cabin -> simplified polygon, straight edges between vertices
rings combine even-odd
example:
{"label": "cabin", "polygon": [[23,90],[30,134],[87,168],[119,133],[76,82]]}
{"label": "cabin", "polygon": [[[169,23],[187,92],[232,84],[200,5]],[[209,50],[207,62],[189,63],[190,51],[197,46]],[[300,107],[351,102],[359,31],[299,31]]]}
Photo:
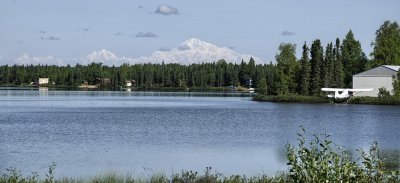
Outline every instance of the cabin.
{"label": "cabin", "polygon": [[400,66],[390,65],[384,65],[377,67],[355,75],[353,75],[353,89],[372,88],[373,88],[373,91],[363,92],[357,93],[356,96],[370,96],[377,97],[379,92],[379,88],[384,88],[392,94],[393,94],[393,84],[392,84],[395,77],[397,77],[397,73],[399,72]]}
{"label": "cabin", "polygon": [[44,85],[49,84],[49,78],[39,78],[38,83],[40,85]]}
{"label": "cabin", "polygon": [[110,85],[111,81],[110,78],[96,78],[96,81],[97,85],[103,86],[107,86]]}
{"label": "cabin", "polygon": [[135,85],[136,83],[136,81],[134,80],[126,80],[125,83],[125,87],[131,87]]}
{"label": "cabin", "polygon": [[132,86],[132,82],[128,80],[125,81],[125,86],[127,87],[131,87]]}

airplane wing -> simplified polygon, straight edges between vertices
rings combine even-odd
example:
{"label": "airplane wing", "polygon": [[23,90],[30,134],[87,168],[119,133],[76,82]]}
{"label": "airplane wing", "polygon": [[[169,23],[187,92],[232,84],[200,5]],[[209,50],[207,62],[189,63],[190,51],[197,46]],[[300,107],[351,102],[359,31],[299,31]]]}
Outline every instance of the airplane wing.
{"label": "airplane wing", "polygon": [[333,92],[340,91],[338,92],[342,91],[347,90],[351,92],[358,92],[369,91],[373,91],[373,88],[361,89],[353,89],[337,88],[323,88],[320,90],[324,91],[328,91]]}
{"label": "airplane wing", "polygon": [[354,92],[361,92],[368,91],[372,91],[375,89],[371,88],[367,88],[369,89],[349,89],[349,91]]}
{"label": "airplane wing", "polygon": [[342,88],[321,88],[322,91],[327,91],[334,92],[339,91],[343,91],[346,89]]}

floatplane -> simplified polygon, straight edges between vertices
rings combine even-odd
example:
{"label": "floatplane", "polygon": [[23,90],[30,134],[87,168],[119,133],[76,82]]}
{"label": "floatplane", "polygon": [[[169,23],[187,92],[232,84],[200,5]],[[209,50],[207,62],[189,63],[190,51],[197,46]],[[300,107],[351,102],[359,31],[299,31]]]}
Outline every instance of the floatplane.
{"label": "floatplane", "polygon": [[356,94],[360,92],[364,92],[373,91],[373,88],[359,89],[340,88],[323,88],[320,90],[327,92],[328,92],[327,97],[331,99],[335,102],[344,102],[348,100],[348,99],[352,97]]}

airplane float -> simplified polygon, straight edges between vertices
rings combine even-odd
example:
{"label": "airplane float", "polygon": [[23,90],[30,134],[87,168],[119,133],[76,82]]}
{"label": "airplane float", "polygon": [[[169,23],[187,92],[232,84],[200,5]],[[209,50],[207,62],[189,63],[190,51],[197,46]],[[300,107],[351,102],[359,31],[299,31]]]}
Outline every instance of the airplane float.
{"label": "airplane float", "polygon": [[[322,88],[321,90],[326,92],[330,92],[331,93],[327,95],[327,97],[336,101],[345,101],[351,97],[352,97],[357,93],[362,92],[373,91],[373,89],[372,88],[362,89],[358,89],[334,88]],[[333,92],[335,93],[332,93]]]}

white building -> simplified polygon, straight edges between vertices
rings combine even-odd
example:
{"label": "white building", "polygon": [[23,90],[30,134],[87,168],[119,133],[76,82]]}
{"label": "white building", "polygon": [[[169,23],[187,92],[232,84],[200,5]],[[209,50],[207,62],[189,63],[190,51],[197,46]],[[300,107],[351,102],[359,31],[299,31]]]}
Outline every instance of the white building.
{"label": "white building", "polygon": [[45,84],[49,84],[49,78],[39,78],[38,84],[41,85]]}
{"label": "white building", "polygon": [[379,88],[384,88],[392,94],[393,94],[393,78],[396,77],[398,72],[400,68],[400,66],[388,65],[384,65],[377,67],[355,75],[353,75],[353,88],[355,89],[366,88],[372,88],[375,90],[368,92],[361,92],[356,94],[356,96],[372,96],[376,97],[377,96],[379,92]]}
{"label": "white building", "polygon": [[132,86],[132,82],[128,80],[125,81],[125,86],[127,87],[131,87]]}

